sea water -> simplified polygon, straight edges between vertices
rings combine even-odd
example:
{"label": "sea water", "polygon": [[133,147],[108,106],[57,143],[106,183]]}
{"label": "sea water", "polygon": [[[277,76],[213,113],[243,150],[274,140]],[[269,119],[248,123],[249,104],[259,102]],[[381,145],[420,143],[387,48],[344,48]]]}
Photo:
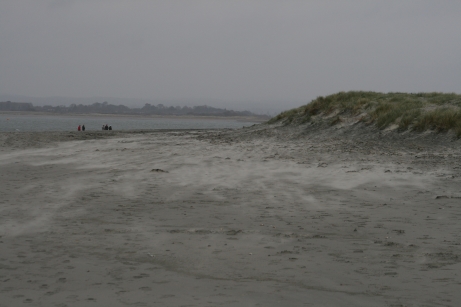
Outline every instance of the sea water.
{"label": "sea water", "polygon": [[90,115],[86,116],[82,115],[77,116],[47,115],[30,115],[8,114],[0,114],[0,131],[65,131],[77,131],[78,125],[85,125],[86,131],[102,130],[102,124],[112,126],[113,130],[163,129],[209,129],[230,128],[234,129],[255,124],[254,122],[231,119],[185,118],[166,118],[123,116],[100,116]]}

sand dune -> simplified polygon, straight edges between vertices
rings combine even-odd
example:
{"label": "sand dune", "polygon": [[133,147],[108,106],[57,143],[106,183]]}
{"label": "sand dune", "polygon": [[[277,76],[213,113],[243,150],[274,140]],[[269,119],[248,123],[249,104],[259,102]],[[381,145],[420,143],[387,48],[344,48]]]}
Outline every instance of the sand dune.
{"label": "sand dune", "polygon": [[461,255],[460,246],[461,187],[460,140],[451,142],[436,136],[395,139],[392,133],[378,137],[328,132],[307,134],[291,129],[267,129],[262,125],[236,131],[152,131],[86,135],[74,133],[4,133],[0,135],[0,278],[1,306],[209,306],[457,306],[461,303],[460,284]]}

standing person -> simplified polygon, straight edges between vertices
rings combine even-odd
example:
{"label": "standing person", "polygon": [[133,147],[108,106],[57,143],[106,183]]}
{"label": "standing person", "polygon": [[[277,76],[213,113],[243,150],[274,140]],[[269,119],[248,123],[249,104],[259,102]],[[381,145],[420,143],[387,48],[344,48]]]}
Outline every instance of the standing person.
{"label": "standing person", "polygon": [[112,126],[109,126],[109,130],[112,130]]}
{"label": "standing person", "polygon": [[82,131],[85,131],[85,125],[82,125]]}
{"label": "standing person", "polygon": [[105,125],[103,123],[102,128],[102,130],[105,130]]}
{"label": "standing person", "polygon": [[109,130],[108,127],[107,123],[105,126],[105,130]]}
{"label": "standing person", "polygon": [[79,124],[77,129],[79,130],[77,131],[81,131],[81,126]]}

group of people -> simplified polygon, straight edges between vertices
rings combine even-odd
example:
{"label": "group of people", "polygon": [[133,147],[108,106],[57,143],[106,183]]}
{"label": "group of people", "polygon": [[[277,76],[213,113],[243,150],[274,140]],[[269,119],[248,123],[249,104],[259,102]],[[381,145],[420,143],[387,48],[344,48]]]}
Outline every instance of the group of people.
{"label": "group of people", "polygon": [[[107,124],[103,124],[102,126],[102,130],[112,130],[112,126],[108,126]],[[85,125],[78,125],[78,126],[77,130],[80,131],[85,131],[86,127],[85,129]]]}

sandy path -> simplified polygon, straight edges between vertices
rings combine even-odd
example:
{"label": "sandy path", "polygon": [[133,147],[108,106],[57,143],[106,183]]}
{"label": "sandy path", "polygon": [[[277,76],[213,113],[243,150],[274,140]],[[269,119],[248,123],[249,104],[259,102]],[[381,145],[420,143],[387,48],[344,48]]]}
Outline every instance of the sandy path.
{"label": "sandy path", "polygon": [[459,151],[450,152],[453,163],[438,163],[434,153],[415,159],[411,152],[395,156],[370,153],[372,149],[354,152],[345,145],[320,144],[312,140],[284,141],[265,139],[229,142],[215,137],[217,132],[190,131],[133,135],[120,138],[62,142],[55,146],[11,150],[4,147],[0,154],[0,306],[281,306],[459,306],[461,302],[460,286],[461,282],[460,219],[461,213]]}

